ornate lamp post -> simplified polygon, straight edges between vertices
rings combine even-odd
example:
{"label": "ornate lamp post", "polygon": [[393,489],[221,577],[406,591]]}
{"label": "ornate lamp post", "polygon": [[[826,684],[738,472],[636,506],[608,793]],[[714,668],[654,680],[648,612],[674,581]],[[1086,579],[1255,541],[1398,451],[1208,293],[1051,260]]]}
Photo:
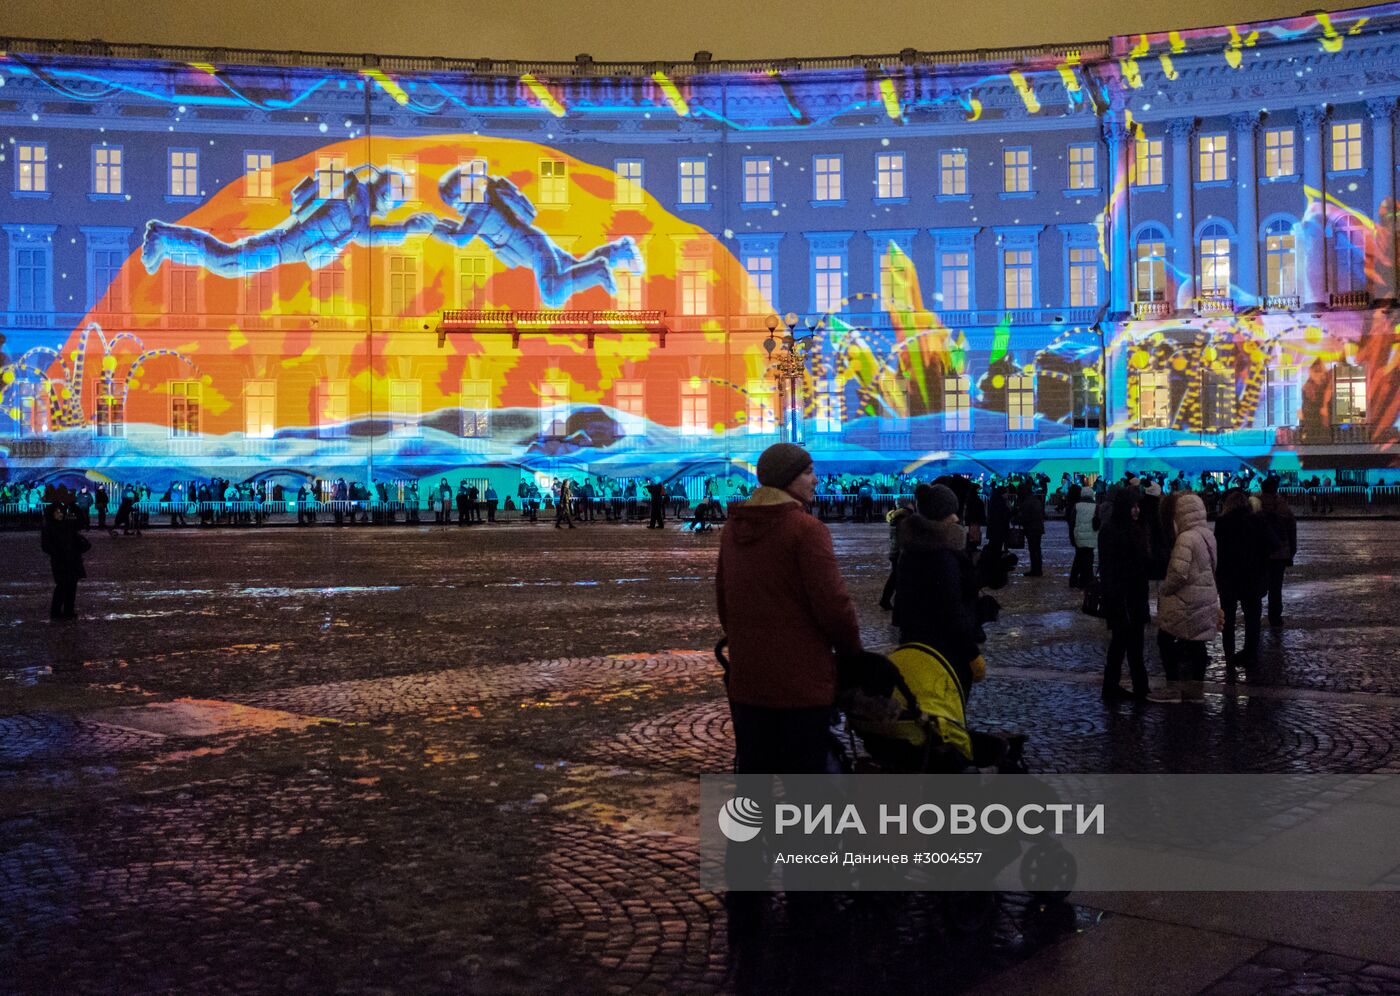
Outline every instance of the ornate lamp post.
{"label": "ornate lamp post", "polygon": [[[804,321],[809,333],[800,339],[795,334],[795,330],[802,321],[796,313],[789,312],[781,318],[775,314],[768,316],[765,322],[770,334],[763,344],[770,358],[770,369],[778,383],[781,409],[784,414],[784,440],[790,442],[801,442],[801,385],[806,373],[804,345],[823,325],[823,321],[809,317]],[[780,327],[786,328],[784,334],[779,338],[777,332]]]}

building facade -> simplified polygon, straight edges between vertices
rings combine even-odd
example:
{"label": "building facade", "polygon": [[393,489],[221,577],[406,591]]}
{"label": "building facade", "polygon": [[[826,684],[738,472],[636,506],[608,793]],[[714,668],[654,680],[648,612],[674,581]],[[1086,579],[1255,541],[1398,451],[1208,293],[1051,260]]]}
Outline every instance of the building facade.
{"label": "building facade", "polygon": [[778,438],[800,437],[827,470],[1234,468],[1239,465],[1375,476],[1396,464],[1400,410],[1394,246],[1400,5],[1346,13],[1044,49],[764,64],[558,65],[111,48],[8,40],[0,57],[0,215],[6,255],[0,270],[0,468],[12,479],[90,472],[120,479],[301,474],[413,478],[494,467],[629,475],[733,472]]}

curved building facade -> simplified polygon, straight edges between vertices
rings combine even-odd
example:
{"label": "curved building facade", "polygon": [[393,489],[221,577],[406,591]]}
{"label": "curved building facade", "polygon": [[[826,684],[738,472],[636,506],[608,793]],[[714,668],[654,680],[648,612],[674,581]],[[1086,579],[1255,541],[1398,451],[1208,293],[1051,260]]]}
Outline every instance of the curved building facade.
{"label": "curved building facade", "polygon": [[1400,458],[1395,245],[1395,112],[1400,93],[1400,4],[1341,13],[1039,49],[743,64],[561,65],[166,49],[9,40],[0,54],[0,216],[6,253],[0,263],[0,468],[12,479],[82,472],[123,480],[313,474],[397,478],[573,469],[616,476],[726,473],[743,468],[779,437],[803,440],[826,470],[1236,468],[1380,476]]}

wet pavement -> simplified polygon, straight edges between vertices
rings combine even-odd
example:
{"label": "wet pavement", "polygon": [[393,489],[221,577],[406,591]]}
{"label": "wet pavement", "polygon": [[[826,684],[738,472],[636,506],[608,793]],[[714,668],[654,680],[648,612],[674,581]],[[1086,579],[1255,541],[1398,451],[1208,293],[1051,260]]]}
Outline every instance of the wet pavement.
{"label": "wet pavement", "polygon": [[[816,912],[767,899],[742,923],[732,922],[722,897],[698,888],[696,776],[726,770],[733,749],[716,666],[712,582],[717,537],[599,523],[566,533],[538,527],[149,532],[143,538],[95,536],[75,623],[48,622],[46,569],[34,534],[0,534],[0,590],[0,991],[685,992],[1052,991],[1137,944],[1174,953],[1170,965],[1136,977],[1133,991],[1237,993],[1400,992],[1400,946],[1362,931],[1290,932],[1293,921],[1345,922],[1348,907],[1306,894],[1251,917],[1233,916],[1228,899],[1190,905],[1083,898],[1045,909],[1016,894],[964,909],[937,895],[837,897]],[[992,677],[975,691],[970,713],[983,727],[1028,732],[1033,771],[1400,771],[1400,618],[1394,609],[1400,523],[1304,522],[1286,597],[1284,630],[1266,630],[1258,673],[1230,674],[1215,651],[1204,708],[1105,707],[1097,696],[1105,635],[1064,585],[1070,556],[1062,524],[1051,523],[1044,579],[1013,578],[986,652]],[[832,534],[871,646],[894,638],[875,603],[886,571],[884,526],[834,525]],[[1400,903],[1384,895],[1364,908],[1370,921],[1400,923]]]}

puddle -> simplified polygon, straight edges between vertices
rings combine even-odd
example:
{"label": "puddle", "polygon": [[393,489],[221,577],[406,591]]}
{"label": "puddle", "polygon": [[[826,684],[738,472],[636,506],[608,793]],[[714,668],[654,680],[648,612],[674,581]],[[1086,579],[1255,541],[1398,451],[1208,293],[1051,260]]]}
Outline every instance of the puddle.
{"label": "puddle", "polygon": [[83,719],[126,730],[162,736],[203,737],[229,733],[260,733],[281,730],[302,730],[316,724],[335,721],[213,700],[180,699],[174,701],[98,710],[85,714]]}
{"label": "puddle", "polygon": [[227,593],[234,597],[293,597],[301,595],[329,595],[397,591],[402,590],[402,586],[342,586],[303,588],[273,587],[255,587],[239,588]]}

